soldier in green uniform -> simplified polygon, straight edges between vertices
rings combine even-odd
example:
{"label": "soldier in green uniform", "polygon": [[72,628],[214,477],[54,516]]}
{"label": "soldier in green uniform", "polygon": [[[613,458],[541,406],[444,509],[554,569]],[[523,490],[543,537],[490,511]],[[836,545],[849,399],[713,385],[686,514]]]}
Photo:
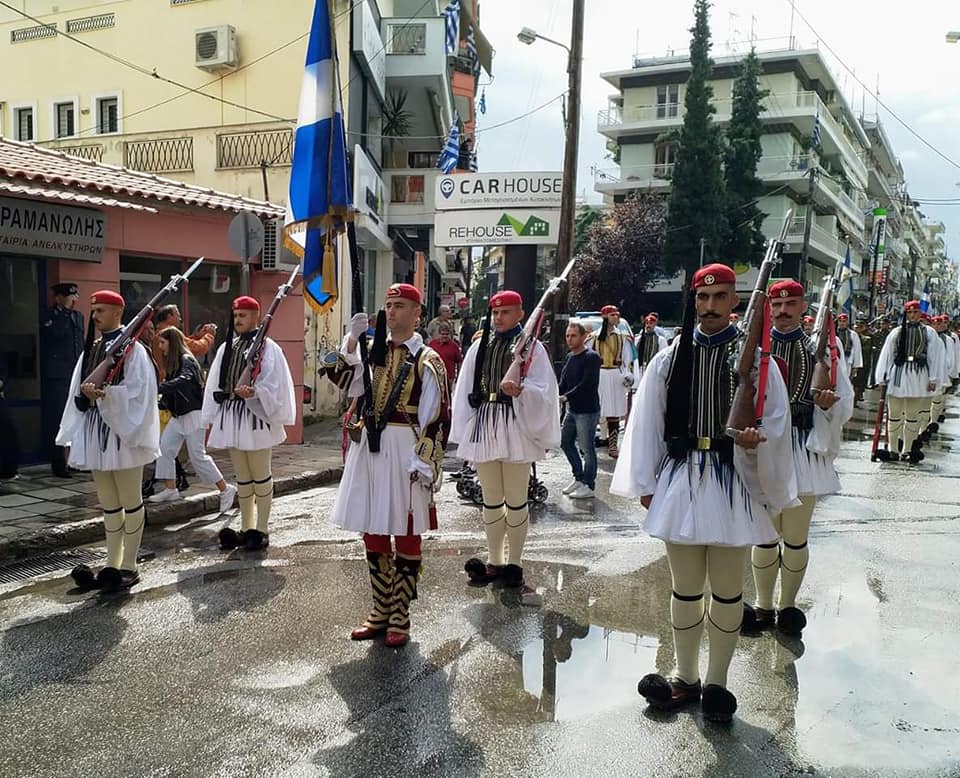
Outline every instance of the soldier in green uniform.
{"label": "soldier in green uniform", "polygon": [[51,448],[51,466],[54,475],[61,478],[71,478],[67,465],[65,450],[54,442],[67,399],[73,370],[83,350],[84,338],[84,318],[75,308],[78,297],[78,287],[72,283],[58,283],[51,287],[54,297],[54,304],[43,313],[40,327],[42,368],[42,402],[43,430],[45,445]]}
{"label": "soldier in green uniform", "polygon": [[868,317],[866,313],[858,313],[854,328],[860,339],[863,366],[858,370],[854,371],[851,377],[855,392],[855,403],[862,402],[864,390],[873,385],[873,371],[878,348],[876,341],[868,327]]}

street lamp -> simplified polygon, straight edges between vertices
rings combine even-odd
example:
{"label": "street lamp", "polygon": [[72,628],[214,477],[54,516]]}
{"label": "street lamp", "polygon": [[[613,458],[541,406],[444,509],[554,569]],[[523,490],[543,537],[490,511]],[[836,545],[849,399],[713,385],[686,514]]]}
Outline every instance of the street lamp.
{"label": "street lamp", "polygon": [[[560,221],[555,260],[555,276],[559,276],[570,260],[572,252],[580,119],[580,96],[585,0],[573,0],[571,43],[569,47],[562,43],[539,34],[531,28],[523,27],[518,34],[518,40],[527,45],[532,45],[538,38],[567,50],[568,93],[567,98],[566,130],[562,182]],[[551,355],[554,362],[559,363],[562,358],[565,327],[558,326],[563,319],[557,314],[566,313],[568,294],[565,286],[555,300],[551,331]]]}
{"label": "street lamp", "polygon": [[960,31],[949,31],[946,35],[946,43],[956,43],[960,42]]}

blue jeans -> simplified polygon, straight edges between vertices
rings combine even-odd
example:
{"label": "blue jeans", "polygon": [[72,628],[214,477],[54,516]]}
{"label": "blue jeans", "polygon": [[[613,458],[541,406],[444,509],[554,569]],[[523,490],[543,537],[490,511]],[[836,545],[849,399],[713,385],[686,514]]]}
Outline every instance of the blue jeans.
{"label": "blue jeans", "polygon": [[[597,462],[595,443],[595,434],[600,413],[575,413],[568,410],[564,419],[561,432],[561,447],[571,466],[575,480],[585,484],[592,489],[595,489]],[[581,461],[580,451],[584,453]]]}

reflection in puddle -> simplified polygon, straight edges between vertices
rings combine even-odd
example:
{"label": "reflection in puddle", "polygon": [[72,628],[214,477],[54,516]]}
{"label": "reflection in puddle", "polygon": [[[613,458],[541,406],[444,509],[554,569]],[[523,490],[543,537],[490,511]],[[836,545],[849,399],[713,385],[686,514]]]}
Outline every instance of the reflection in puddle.
{"label": "reflection in puddle", "polygon": [[799,690],[796,709],[797,743],[810,759],[826,766],[899,769],[941,766],[954,763],[960,753],[960,704],[955,693],[944,693],[957,677],[955,649],[929,632],[916,628],[891,626],[897,615],[889,610],[880,572],[872,571],[867,575],[855,574],[833,585],[822,602],[810,611],[810,625],[805,635],[806,653],[796,664]]}
{"label": "reflection in puddle", "polygon": [[623,706],[637,706],[636,681],[655,665],[659,642],[657,638],[633,634],[596,626],[585,626],[552,612],[544,615],[544,639],[529,643],[523,650],[523,676],[524,690],[539,699],[538,710],[549,720],[559,721],[586,717],[599,712]]}

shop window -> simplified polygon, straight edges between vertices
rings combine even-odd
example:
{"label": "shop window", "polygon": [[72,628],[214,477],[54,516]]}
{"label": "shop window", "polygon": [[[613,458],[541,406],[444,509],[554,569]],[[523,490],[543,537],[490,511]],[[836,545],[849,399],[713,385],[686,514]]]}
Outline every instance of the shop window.
{"label": "shop window", "polygon": [[[120,255],[120,291],[126,302],[123,319],[125,323],[134,317],[168,281],[172,275],[184,269],[182,261],[178,260],[126,256]],[[177,304],[184,315],[182,290],[167,296],[163,304]]]}

